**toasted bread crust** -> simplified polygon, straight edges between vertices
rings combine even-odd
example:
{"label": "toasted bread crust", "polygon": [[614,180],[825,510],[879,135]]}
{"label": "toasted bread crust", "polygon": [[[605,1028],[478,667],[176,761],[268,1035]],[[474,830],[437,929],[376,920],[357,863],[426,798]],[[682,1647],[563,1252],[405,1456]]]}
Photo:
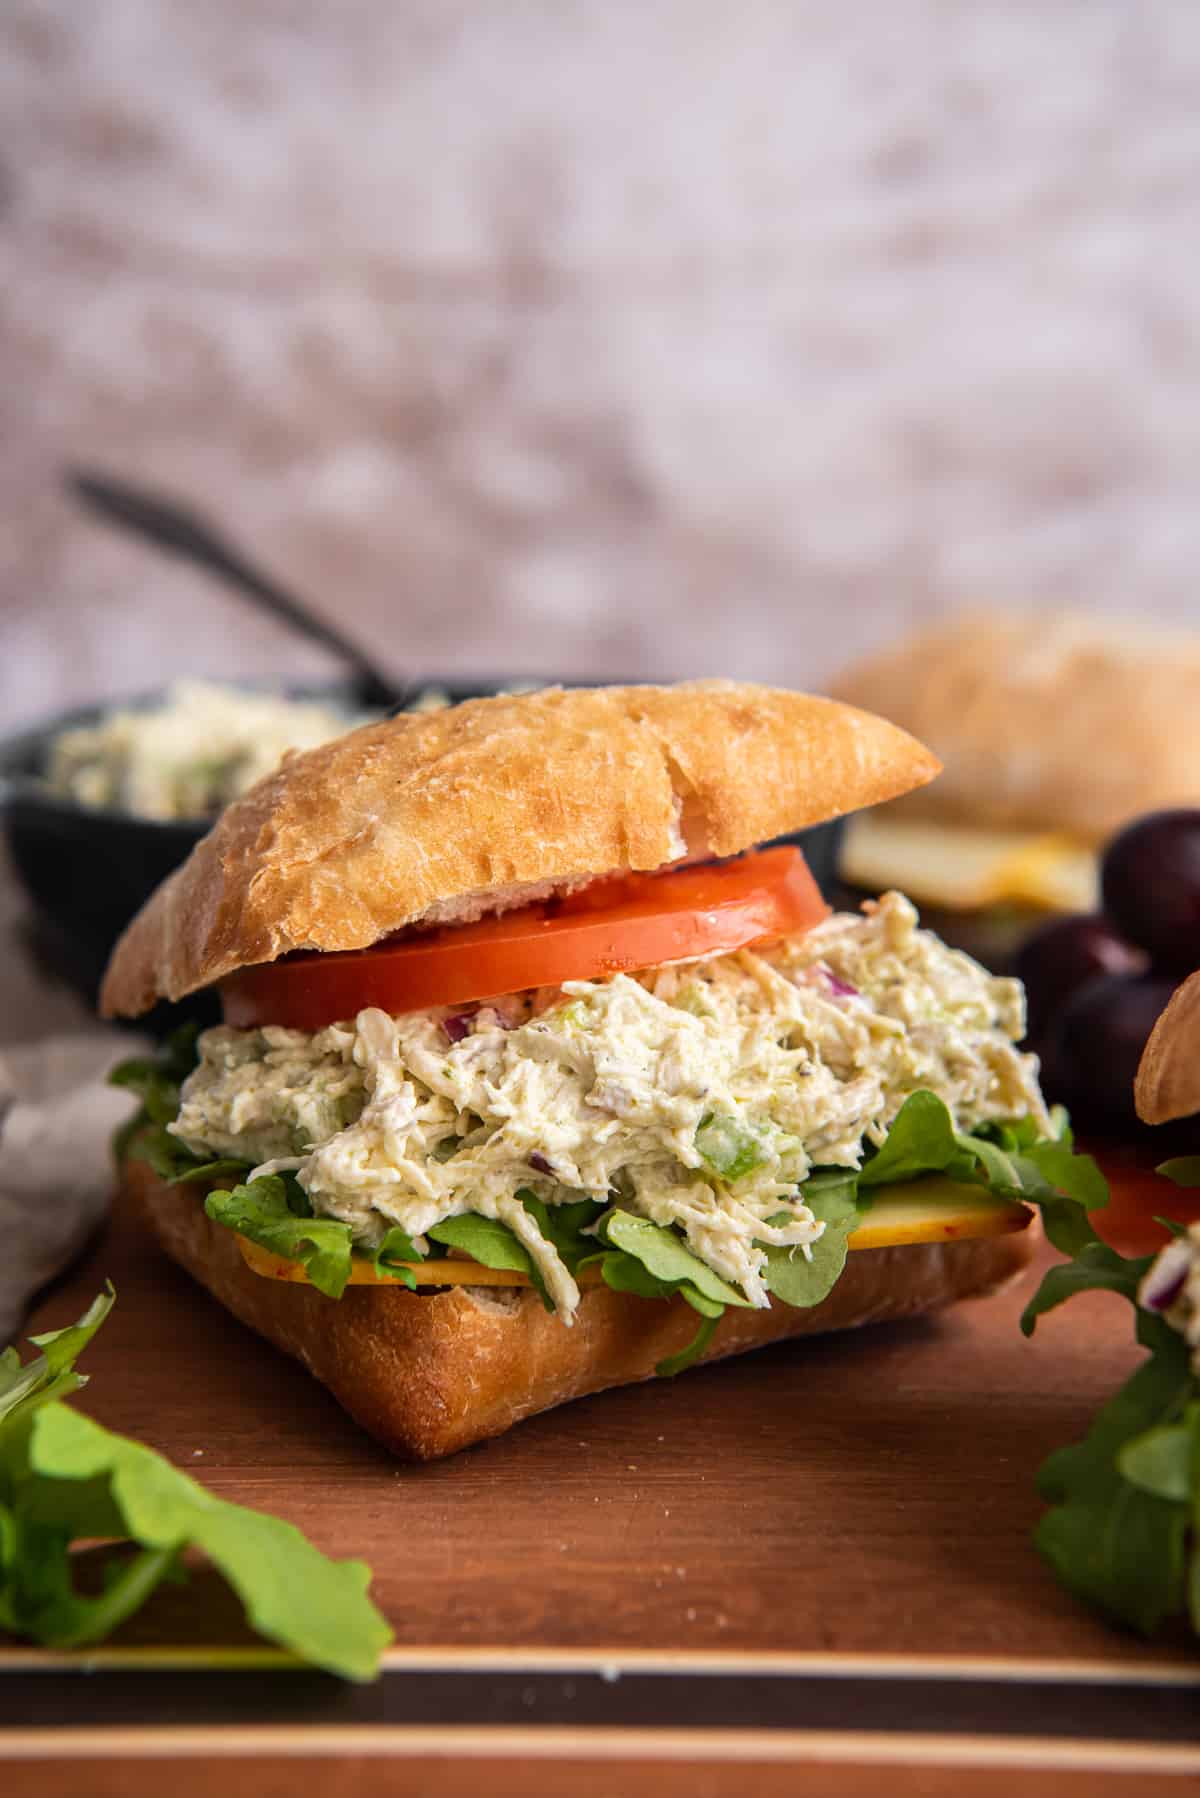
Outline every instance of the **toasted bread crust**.
{"label": "toasted bread crust", "polygon": [[[502,1432],[529,1415],[608,1387],[652,1378],[659,1362],[685,1348],[700,1322],[683,1300],[648,1301],[600,1286],[585,1289],[573,1328],[546,1312],[535,1292],[456,1288],[434,1293],[350,1286],[340,1301],[331,1301],[310,1286],[264,1279],[247,1268],[231,1231],[210,1221],[194,1188],[165,1186],[143,1163],[128,1163],[125,1182],[149,1227],[167,1251],[245,1323],[308,1367],[360,1424],[400,1457],[432,1460]],[[702,1360],[720,1359],[785,1337],[820,1333],[924,1314],[998,1288],[1020,1271],[1032,1255],[1033,1231],[1020,1235],[855,1252],[829,1298],[809,1311],[777,1305],[766,1311],[728,1310]]]}
{"label": "toasted bread crust", "polygon": [[947,765],[935,787],[903,801],[902,814],[983,828],[1064,831],[1097,843],[1146,810],[1200,802],[1200,639],[1068,612],[1043,614],[1016,611],[960,613],[847,670],[832,686],[841,699],[886,714],[928,743]]}
{"label": "toasted bread crust", "polygon": [[184,864],[154,894],[117,945],[100,995],[104,1014],[139,1014],[161,997],[177,999],[245,967],[301,950],[336,951],[363,948],[415,922],[458,921],[527,901],[546,889],[624,870],[653,870],[689,854],[731,855],[760,842],[895,796],[935,777],[939,764],[921,745],[885,721],[829,700],[747,684],[699,681],[680,685],[570,690],[472,701],[443,711],[400,716],[286,760],[282,768],[229,808]]}

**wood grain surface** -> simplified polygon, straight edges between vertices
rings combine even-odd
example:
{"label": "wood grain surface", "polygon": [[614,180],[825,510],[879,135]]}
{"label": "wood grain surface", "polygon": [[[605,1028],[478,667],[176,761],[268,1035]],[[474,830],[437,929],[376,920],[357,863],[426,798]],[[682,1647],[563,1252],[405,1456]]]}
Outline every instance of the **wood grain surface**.
{"label": "wood grain surface", "polygon": [[[1056,1782],[1105,1772],[1105,1791],[1152,1770],[1200,1773],[1200,1745],[1189,1744],[1200,1671],[1183,1639],[1146,1644],[1109,1629],[1057,1587],[1029,1544],[1039,1507],[1032,1476],[1052,1448],[1074,1437],[1134,1364],[1127,1307],[1103,1294],[1075,1301],[1043,1322],[1031,1343],[1016,1326],[1030,1282],[937,1320],[769,1349],[674,1381],[601,1395],[523,1424],[507,1437],[439,1464],[412,1468],[389,1460],[304,1372],[246,1332],[118,1216],[88,1259],[41,1308],[31,1328],[53,1328],[77,1316],[105,1276],[117,1285],[118,1305],[87,1356],[92,1381],[79,1403],[108,1426],[136,1435],[203,1479],[215,1492],[297,1522],[324,1550],[364,1556],[375,1569],[374,1592],[397,1632],[396,1668],[375,1691],[408,1695],[307,1707],[294,1725],[337,1770],[399,1749],[411,1773],[422,1751],[446,1794],[465,1789],[482,1750],[457,1726],[439,1743],[414,1734],[409,1707],[424,1663],[441,1663],[446,1694],[463,1687],[461,1716],[445,1695],[447,1725],[469,1721],[485,1676],[495,1734],[492,1760],[499,1767],[528,1758],[503,1709],[502,1678],[541,1667],[527,1700],[531,1725],[556,1724],[573,1667],[581,1690],[600,1670],[622,1673],[614,1722],[727,1728],[726,1744],[739,1739],[732,1681],[777,1673],[796,1699],[796,1715],[741,1736],[741,1752],[763,1768],[821,1760],[838,1769],[822,1789],[946,1791],[946,1766],[971,1771],[971,1791],[1057,1763]],[[144,1729],[177,1724],[174,1749],[219,1742],[231,1760],[253,1743],[222,1728],[213,1673],[148,1674],[132,1687],[89,1681],[88,1689],[111,1693],[109,1755],[126,1753],[148,1792],[161,1746]],[[214,1578],[160,1593],[114,1644],[127,1658],[163,1645],[250,1647],[235,1604]],[[667,1769],[698,1758],[666,1734],[650,1759],[603,1727],[540,1737],[539,1763],[556,1753],[583,1773],[577,1790],[603,1790],[597,1759],[629,1791],[676,1789]],[[663,1683],[659,1717],[636,1714],[639,1671],[692,1676],[692,1686]],[[29,1655],[0,1649],[0,1706],[28,1678]],[[1107,1683],[1110,1732],[1086,1692]],[[717,1770],[707,1786],[679,1774],[679,1790],[725,1792]],[[169,1695],[208,1691],[208,1711]],[[883,1765],[908,1766],[917,1784],[901,1783]],[[37,1753],[36,1729],[23,1737],[22,1756]],[[800,1735],[833,1719],[836,1734]],[[995,1682],[1010,1681],[1012,1716]],[[699,1757],[724,1766],[732,1749]]]}
{"label": "wood grain surface", "polygon": [[[1167,1771],[1147,1763],[1128,1767],[1042,1768],[1014,1763],[979,1768],[968,1761],[918,1766],[904,1760],[831,1760],[820,1754],[778,1761],[711,1761],[681,1755],[658,1759],[623,1753],[589,1760],[571,1752],[532,1760],[520,1752],[486,1764],[444,1752],[384,1758],[356,1753],[305,1761],[303,1775],[326,1798],[388,1798],[437,1792],[438,1798],[477,1798],[485,1779],[488,1798],[528,1798],[533,1787],[546,1798],[568,1791],[575,1798],[685,1798],[793,1798],[798,1789],[829,1798],[943,1798],[1077,1798],[1146,1798],[1147,1778]],[[216,1776],[228,1798],[295,1798],[301,1773],[295,1758],[287,1755],[223,1757],[217,1770],[211,1761],[190,1763],[162,1753],[133,1767],[128,1762],[88,1763],[85,1779],[88,1798],[132,1798],[169,1789],[172,1798],[211,1798]],[[79,1760],[59,1759],[4,1766],[5,1798],[79,1798],[83,1785]],[[1186,1770],[1171,1790],[1194,1789]]]}

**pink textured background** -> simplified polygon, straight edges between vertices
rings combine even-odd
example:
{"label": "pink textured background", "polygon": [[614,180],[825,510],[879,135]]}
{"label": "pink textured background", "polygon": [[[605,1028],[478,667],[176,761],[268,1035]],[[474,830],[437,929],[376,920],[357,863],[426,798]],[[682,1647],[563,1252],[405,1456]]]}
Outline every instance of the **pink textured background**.
{"label": "pink textured background", "polygon": [[191,495],[402,669],[665,673],[720,670],[815,684],[882,630],[973,596],[1194,616],[1200,528],[1200,9],[1166,0],[1130,7],[1093,0],[889,0],[888,5],[492,0],[488,5],[374,0],[7,0],[0,12],[0,412],[0,713],[10,724],[66,700],[133,689],[177,671],[314,670],[321,662],[218,596],[201,578],[84,522],[57,493],[62,464],[84,459]]}

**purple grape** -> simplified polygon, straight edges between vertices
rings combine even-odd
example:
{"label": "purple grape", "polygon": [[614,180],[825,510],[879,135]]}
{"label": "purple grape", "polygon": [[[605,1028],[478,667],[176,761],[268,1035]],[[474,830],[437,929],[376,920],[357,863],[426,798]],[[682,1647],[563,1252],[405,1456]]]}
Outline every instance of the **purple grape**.
{"label": "purple grape", "polygon": [[1102,916],[1077,913],[1052,920],[1027,937],[1015,959],[1013,971],[1027,989],[1028,1037],[1035,1045],[1044,1038],[1068,1000],[1081,986],[1098,975],[1139,973],[1146,967],[1146,955],[1119,937]]}
{"label": "purple grape", "polygon": [[1079,988],[1068,1001],[1046,1039],[1046,1066],[1053,1097],[1065,1100],[1076,1122],[1083,1121],[1119,1133],[1136,1125],[1132,1088],[1138,1064],[1150,1031],[1178,983],[1171,977],[1153,973],[1098,975]]}
{"label": "purple grape", "polygon": [[1101,877],[1104,909],[1117,931],[1147,951],[1154,966],[1186,973],[1200,966],[1200,810],[1182,809],[1153,813],[1128,826],[1109,843],[1102,860]]}

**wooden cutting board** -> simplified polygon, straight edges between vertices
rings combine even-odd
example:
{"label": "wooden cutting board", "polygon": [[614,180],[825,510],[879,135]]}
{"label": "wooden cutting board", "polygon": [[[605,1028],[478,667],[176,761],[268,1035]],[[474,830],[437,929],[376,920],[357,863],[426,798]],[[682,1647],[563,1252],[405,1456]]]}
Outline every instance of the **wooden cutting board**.
{"label": "wooden cutting board", "polygon": [[119,1301],[85,1360],[92,1382],[79,1402],[105,1424],[149,1442],[225,1497],[293,1519],[328,1553],[366,1557],[398,1644],[378,1685],[354,1689],[310,1672],[273,1670],[214,1579],[162,1593],[116,1642],[90,1659],[100,1678],[16,1646],[0,1649],[0,1745],[46,1794],[70,1789],[73,1754],[121,1775],[111,1790],[151,1790],[159,1756],[224,1754],[263,1790],[268,1748],[367,1767],[374,1753],[437,1766],[440,1791],[475,1790],[483,1756],[493,1794],[529,1758],[630,1791],[694,1791],[697,1760],[712,1774],[704,1790],[745,1790],[746,1764],[823,1766],[828,1791],[931,1791],[992,1787],[1018,1767],[1055,1789],[1130,1789],[1152,1769],[1200,1773],[1200,1667],[1186,1638],[1147,1644],[1110,1629],[1058,1588],[1031,1546],[1037,1466],[1053,1448],[1075,1438],[1137,1360],[1128,1308],[1107,1294],[1074,1301],[1025,1341],[1016,1322],[1032,1281],[937,1320],[782,1346],[680,1378],[585,1399],[441,1464],[404,1467],[376,1448],[300,1368],[250,1335],[158,1252],[119,1211],[103,1241],[39,1311],[32,1328],[71,1321],[110,1276]]}

